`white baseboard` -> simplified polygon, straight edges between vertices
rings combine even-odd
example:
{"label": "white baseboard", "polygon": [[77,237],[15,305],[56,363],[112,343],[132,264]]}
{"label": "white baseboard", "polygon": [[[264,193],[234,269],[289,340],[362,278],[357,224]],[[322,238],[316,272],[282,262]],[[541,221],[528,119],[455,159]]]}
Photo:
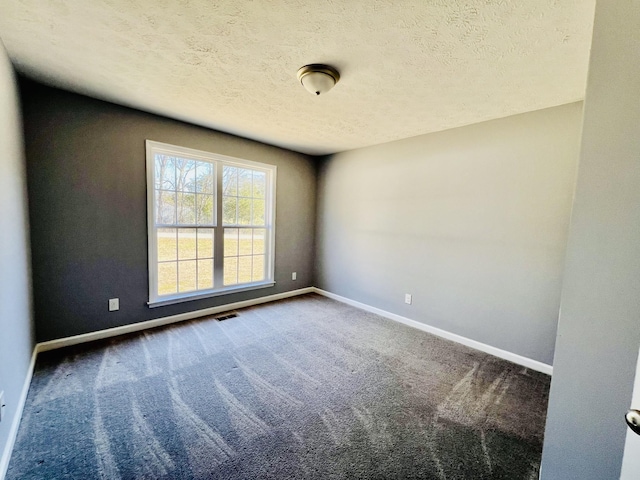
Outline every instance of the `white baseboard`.
{"label": "white baseboard", "polygon": [[205,316],[265,303],[310,293],[315,293],[404,324],[435,335],[447,339],[543,373],[552,375],[553,367],[549,365],[455,334],[416,321],[384,310],[331,293],[315,287],[305,288],[209,308],[113,328],[35,344],[28,371],[26,376],[16,412],[10,429],[7,443],[0,459],[0,480],[4,480],[15,443],[35,366],[36,359],[38,353],[78,344],[122,335]]}
{"label": "white baseboard", "polygon": [[495,356],[552,376],[553,367],[549,365],[455,334],[416,321],[384,310],[331,293],[315,287],[305,288],[209,308],[113,328],[39,343],[34,348],[16,412],[10,429],[7,443],[0,459],[0,480],[4,479],[6,474],[18,431],[33,374],[38,353],[78,344],[122,335],[205,316],[265,303],[310,293],[315,293],[381,316]]}
{"label": "white baseboard", "polygon": [[[60,348],[135,332],[205,316],[265,303],[310,293],[316,293],[321,295],[404,324],[458,343],[552,376],[553,367],[538,361],[479,342],[402,316],[314,287],[307,287],[300,289],[281,293],[180,314],[88,333],[39,343],[35,347],[34,354]],[[32,363],[36,360],[34,355]]]}
{"label": "white baseboard", "polygon": [[552,375],[553,367],[538,361],[482,343],[414,320],[359,302],[314,287],[313,291],[318,294],[358,308],[410,326],[426,332],[464,345],[523,366],[543,373],[548,375]]}
{"label": "white baseboard", "polygon": [[300,289],[233,303],[208,308],[136,323],[64,338],[44,342],[36,344],[36,349],[38,353],[83,343],[117,336],[184,321],[228,311],[265,303],[314,292],[314,286]]}
{"label": "white baseboard", "polygon": [[9,432],[8,439],[1,457],[0,460],[0,480],[4,480],[9,464],[17,436],[22,416],[35,366],[37,354],[37,348],[34,348],[28,369],[20,396],[18,400],[17,408]]}

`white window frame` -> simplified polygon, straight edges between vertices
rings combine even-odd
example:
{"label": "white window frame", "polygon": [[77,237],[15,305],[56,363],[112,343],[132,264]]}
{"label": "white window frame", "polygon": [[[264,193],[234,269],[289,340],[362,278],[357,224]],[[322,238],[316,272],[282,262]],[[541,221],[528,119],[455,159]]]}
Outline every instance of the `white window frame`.
{"label": "white window frame", "polygon": [[[275,241],[276,181],[277,166],[272,165],[154,141],[146,139],[147,201],[148,233],[149,307],[156,307],[216,296],[269,287],[275,285]],[[199,228],[212,228],[214,232],[214,288],[166,295],[158,295],[157,228],[172,228],[164,226],[156,227],[155,167],[155,154],[162,154],[212,163],[214,167],[214,216],[213,225],[202,226]],[[265,279],[255,282],[226,286],[222,283],[224,262],[224,228],[243,228],[248,226],[238,225],[224,225],[222,213],[222,170],[224,166],[244,167],[265,172],[266,176],[265,201]],[[216,288],[216,279],[219,283]]]}

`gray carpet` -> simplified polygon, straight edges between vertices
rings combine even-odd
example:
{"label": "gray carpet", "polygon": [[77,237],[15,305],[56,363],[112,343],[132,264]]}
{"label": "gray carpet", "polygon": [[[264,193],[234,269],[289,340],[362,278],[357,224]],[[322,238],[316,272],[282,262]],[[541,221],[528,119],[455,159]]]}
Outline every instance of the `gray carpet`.
{"label": "gray carpet", "polygon": [[309,295],[241,310],[238,317],[220,322],[210,319],[196,320],[132,335],[40,354],[8,473],[8,479],[476,479],[537,480],[550,377],[377,316],[316,295]]}

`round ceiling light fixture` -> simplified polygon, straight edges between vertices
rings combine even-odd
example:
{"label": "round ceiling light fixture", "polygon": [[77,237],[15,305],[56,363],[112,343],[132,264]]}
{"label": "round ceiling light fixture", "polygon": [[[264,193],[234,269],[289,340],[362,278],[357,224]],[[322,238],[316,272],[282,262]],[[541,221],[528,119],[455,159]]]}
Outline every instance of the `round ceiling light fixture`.
{"label": "round ceiling light fixture", "polygon": [[310,64],[300,68],[297,73],[297,77],[306,90],[315,95],[324,94],[334,87],[340,78],[339,72],[334,68],[330,66],[322,64]]}

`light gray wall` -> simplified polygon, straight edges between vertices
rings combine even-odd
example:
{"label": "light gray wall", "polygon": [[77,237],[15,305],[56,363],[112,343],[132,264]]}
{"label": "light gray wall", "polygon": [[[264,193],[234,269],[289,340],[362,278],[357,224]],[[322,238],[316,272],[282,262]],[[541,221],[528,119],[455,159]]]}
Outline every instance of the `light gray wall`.
{"label": "light gray wall", "polygon": [[640,28],[640,3],[636,0],[612,0],[607,2],[597,2],[588,82],[579,170],[568,245],[553,377],[551,389],[542,466],[542,478],[546,480],[567,479],[595,480],[618,479],[626,430],[623,417],[630,405],[636,360],[640,343]]}
{"label": "light gray wall", "polygon": [[[289,151],[32,83],[24,80],[21,84],[23,98],[33,260],[33,283],[37,340],[42,341],[74,335],[307,287],[312,285],[315,217],[315,165],[310,157]],[[146,139],[277,165],[277,192],[275,286],[268,288],[150,309],[146,304],[148,300],[145,147]],[[120,311],[108,313],[108,298],[120,298]],[[296,282],[291,280],[291,271],[298,273]]]}
{"label": "light gray wall", "polygon": [[3,476],[2,456],[5,451],[11,426],[14,420],[19,399],[27,373],[34,344],[31,311],[28,226],[27,221],[27,200],[21,123],[18,102],[17,87],[12,68],[3,45],[0,40],[0,218],[2,222],[2,232],[0,236],[0,391],[5,391],[6,417],[0,424],[0,477]]}
{"label": "light gray wall", "polygon": [[[552,363],[556,331],[563,263],[578,154],[582,103],[572,104],[334,155],[325,160],[319,170],[316,275],[319,288],[548,364]],[[413,294],[413,305],[404,305],[404,293]]]}

